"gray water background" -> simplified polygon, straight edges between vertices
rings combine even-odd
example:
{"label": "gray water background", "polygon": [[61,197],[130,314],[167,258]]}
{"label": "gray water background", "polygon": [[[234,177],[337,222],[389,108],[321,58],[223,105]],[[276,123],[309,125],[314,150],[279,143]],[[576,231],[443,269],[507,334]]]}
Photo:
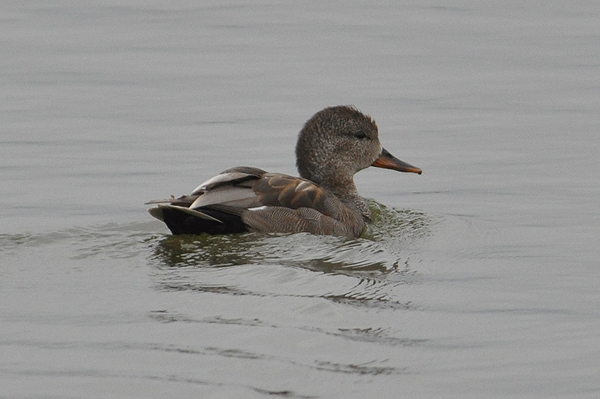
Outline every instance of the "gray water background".
{"label": "gray water background", "polygon": [[[600,166],[600,3],[595,1],[423,1],[187,2],[183,1],[3,1],[0,11],[0,398],[267,398],[449,398],[595,398],[600,396]],[[165,227],[145,213],[144,201],[187,193],[205,179],[229,167],[243,164],[295,175],[293,150],[297,133],[306,119],[324,106],[352,103],[377,120],[383,145],[394,155],[425,170],[421,177],[372,168],[357,174],[357,185],[376,211],[376,222],[365,238],[357,240],[307,236],[170,237]]]}

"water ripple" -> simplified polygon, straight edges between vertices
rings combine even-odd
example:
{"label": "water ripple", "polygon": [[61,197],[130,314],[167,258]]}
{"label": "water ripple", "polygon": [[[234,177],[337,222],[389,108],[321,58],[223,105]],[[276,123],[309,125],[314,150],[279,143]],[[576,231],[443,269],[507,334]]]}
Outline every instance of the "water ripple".
{"label": "water ripple", "polygon": [[152,252],[150,260],[156,267],[156,286],[158,290],[173,291],[190,291],[202,293],[237,296],[306,298],[323,299],[340,304],[366,309],[415,310],[418,306],[402,297],[400,286],[420,283],[420,275],[411,265],[411,246],[431,235],[434,219],[416,211],[389,209],[371,200],[370,204],[373,211],[373,222],[363,237],[354,239],[306,234],[259,234],[251,233],[222,236],[163,236],[147,242]]}
{"label": "water ripple", "polygon": [[347,239],[329,236],[316,236],[308,234],[256,234],[252,233],[222,236],[168,236],[155,243],[153,260],[164,266],[174,267],[197,266],[211,266],[216,267],[249,264],[280,264],[288,266],[297,266],[317,271],[331,273],[349,271],[376,272],[388,272],[406,265],[406,259],[402,259],[403,250],[413,243],[430,235],[433,219],[422,213],[408,210],[399,210],[387,208],[371,200],[370,205],[373,211],[373,222],[362,238],[356,239]]}
{"label": "water ripple", "polygon": [[81,227],[46,233],[0,235],[0,251],[7,253],[51,245],[53,253],[75,260],[130,259],[135,263],[143,259],[149,261],[156,289],[166,291],[186,291],[235,296],[310,298],[329,301],[354,307],[398,310],[415,309],[419,307],[398,295],[399,286],[420,283],[419,272],[412,267],[411,246],[432,235],[432,229],[436,222],[432,217],[415,211],[391,209],[370,200],[374,220],[363,237],[354,239],[306,234],[262,234],[252,233],[218,236],[201,235],[191,236],[173,236],[154,233],[156,223],[111,224],[93,227]]}

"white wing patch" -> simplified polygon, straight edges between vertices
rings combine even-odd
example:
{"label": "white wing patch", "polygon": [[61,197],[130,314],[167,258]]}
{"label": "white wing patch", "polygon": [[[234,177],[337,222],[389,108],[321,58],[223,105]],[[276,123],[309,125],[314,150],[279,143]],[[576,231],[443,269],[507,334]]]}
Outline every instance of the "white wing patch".
{"label": "white wing patch", "polygon": [[264,210],[268,208],[267,206],[262,206],[258,207],[249,208],[246,210],[253,211],[259,211]]}

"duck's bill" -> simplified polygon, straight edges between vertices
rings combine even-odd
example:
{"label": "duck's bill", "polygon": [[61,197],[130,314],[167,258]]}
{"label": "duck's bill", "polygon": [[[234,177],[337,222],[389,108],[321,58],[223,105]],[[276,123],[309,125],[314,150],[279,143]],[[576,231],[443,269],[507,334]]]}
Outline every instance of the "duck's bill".
{"label": "duck's bill", "polygon": [[371,165],[376,167],[396,170],[402,172],[407,172],[421,174],[422,170],[419,168],[402,161],[398,159],[391,154],[385,149],[383,149],[380,157]]}

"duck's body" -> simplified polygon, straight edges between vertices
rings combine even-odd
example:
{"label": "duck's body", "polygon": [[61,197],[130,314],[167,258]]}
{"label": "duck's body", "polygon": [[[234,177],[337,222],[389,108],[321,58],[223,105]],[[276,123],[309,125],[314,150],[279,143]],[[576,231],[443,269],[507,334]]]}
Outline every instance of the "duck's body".
{"label": "duck's body", "polygon": [[203,183],[188,196],[150,202],[159,206],[149,209],[150,214],[160,220],[164,221],[173,234],[223,234],[247,231],[292,233],[307,232],[315,234],[354,237],[360,236],[371,216],[369,207],[358,194],[352,177],[355,173],[369,166],[374,166],[421,174],[421,170],[397,159],[387,152],[379,143],[377,127],[373,120],[352,107],[340,106],[324,109],[313,116],[305,125],[300,133],[296,150],[297,164],[301,177],[267,172],[258,168],[240,167],[229,169]]}
{"label": "duck's body", "polygon": [[202,184],[188,196],[170,200],[168,204],[161,204],[156,208],[149,209],[152,215],[165,222],[173,234],[199,234],[205,232],[211,234],[237,233],[249,230],[264,232],[281,232],[286,233],[309,232],[316,234],[328,234],[354,237],[360,235],[365,225],[365,219],[362,214],[344,203],[329,191],[305,179],[277,173],[269,173],[257,168],[237,167],[225,171]]}

